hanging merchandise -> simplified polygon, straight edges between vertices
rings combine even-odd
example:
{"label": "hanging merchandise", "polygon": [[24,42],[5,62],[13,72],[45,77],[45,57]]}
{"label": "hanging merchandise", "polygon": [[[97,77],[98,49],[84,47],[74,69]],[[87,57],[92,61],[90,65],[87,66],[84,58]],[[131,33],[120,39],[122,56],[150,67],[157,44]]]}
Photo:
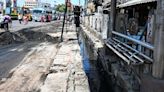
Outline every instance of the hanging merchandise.
{"label": "hanging merchandise", "polygon": [[152,43],[153,41],[153,31],[154,25],[153,27],[154,21],[154,12],[153,11],[155,10],[151,10],[149,13],[148,17],[147,30],[147,41],[148,43]]}

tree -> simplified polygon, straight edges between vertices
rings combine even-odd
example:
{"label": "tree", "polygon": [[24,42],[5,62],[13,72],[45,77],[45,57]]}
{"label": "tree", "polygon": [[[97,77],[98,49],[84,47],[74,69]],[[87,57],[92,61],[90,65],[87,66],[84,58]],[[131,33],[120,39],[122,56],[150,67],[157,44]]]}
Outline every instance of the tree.
{"label": "tree", "polygon": [[65,10],[65,4],[59,4],[58,6],[57,4],[56,11],[60,12],[64,12]]}

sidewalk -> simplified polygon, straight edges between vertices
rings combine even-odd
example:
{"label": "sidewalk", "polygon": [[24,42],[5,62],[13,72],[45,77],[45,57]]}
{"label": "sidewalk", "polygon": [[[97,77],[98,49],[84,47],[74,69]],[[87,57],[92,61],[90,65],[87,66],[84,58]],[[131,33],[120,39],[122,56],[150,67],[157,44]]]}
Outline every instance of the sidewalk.
{"label": "sidewalk", "polygon": [[[64,40],[61,44],[60,42],[60,48],[57,53],[53,62],[53,64],[50,69],[51,73],[49,74],[48,75],[45,81],[43,86],[41,88],[41,92],[89,92],[89,88],[88,79],[86,76],[85,71],[84,73],[82,62],[82,58],[80,54],[80,48],[78,44],[78,40],[77,39],[75,30],[70,32],[70,30],[68,33],[64,33]],[[71,28],[71,25],[70,27],[68,30],[76,29],[75,28]]]}

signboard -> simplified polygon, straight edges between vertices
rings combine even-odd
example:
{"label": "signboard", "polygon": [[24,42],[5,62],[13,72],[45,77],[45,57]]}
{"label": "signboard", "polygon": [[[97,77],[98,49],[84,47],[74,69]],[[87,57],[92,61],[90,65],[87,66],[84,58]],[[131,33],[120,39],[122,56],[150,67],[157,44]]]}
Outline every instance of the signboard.
{"label": "signboard", "polygon": [[11,5],[11,0],[6,0],[6,7],[10,7]]}
{"label": "signboard", "polygon": [[0,2],[0,11],[3,15],[3,2]]}
{"label": "signboard", "polygon": [[65,0],[65,2],[71,2],[71,0]]}
{"label": "signboard", "polygon": [[3,10],[3,2],[0,2],[0,10]]}
{"label": "signboard", "polygon": [[65,0],[65,2],[67,5],[67,7],[71,7],[71,0]]}
{"label": "signboard", "polygon": [[16,8],[17,6],[17,0],[13,0],[13,7]]}
{"label": "signboard", "polygon": [[10,16],[11,12],[11,8],[10,7],[6,7],[5,12],[5,14],[9,14]]}
{"label": "signboard", "polygon": [[71,7],[71,2],[67,2],[67,7]]}
{"label": "signboard", "polygon": [[13,8],[14,14],[17,14],[17,0],[13,0]]}

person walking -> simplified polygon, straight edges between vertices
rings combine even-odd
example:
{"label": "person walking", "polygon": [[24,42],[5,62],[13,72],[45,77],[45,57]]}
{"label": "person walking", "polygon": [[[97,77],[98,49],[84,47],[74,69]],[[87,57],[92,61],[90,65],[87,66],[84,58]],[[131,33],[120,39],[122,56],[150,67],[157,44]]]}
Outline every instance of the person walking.
{"label": "person walking", "polygon": [[25,25],[28,24],[28,16],[26,14],[24,17],[24,23]]}
{"label": "person walking", "polygon": [[22,18],[22,14],[19,13],[18,16],[19,23],[21,24]]}
{"label": "person walking", "polygon": [[41,16],[41,22],[44,22],[44,16]]}

